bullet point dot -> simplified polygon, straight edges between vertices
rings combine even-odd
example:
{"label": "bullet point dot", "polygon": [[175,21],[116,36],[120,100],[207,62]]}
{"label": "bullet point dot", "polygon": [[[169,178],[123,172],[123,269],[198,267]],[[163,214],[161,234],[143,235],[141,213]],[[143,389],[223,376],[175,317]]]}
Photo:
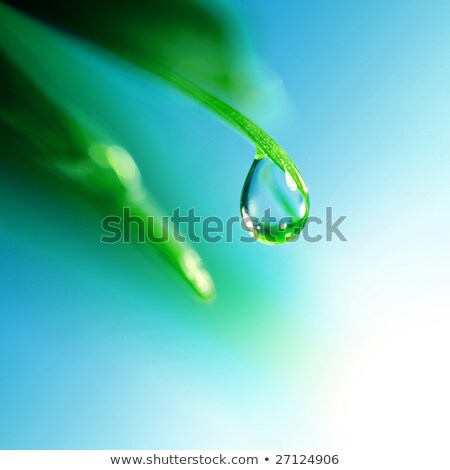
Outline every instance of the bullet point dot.
{"label": "bullet point dot", "polygon": [[267,457],[266,456],[265,461],[269,461],[269,458]]}

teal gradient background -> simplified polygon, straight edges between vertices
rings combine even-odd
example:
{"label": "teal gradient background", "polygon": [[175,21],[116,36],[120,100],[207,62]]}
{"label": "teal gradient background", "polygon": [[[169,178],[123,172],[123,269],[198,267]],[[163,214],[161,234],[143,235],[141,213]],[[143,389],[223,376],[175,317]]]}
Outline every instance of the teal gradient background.
{"label": "teal gradient background", "polygon": [[[264,106],[248,111],[291,154],[311,190],[311,215],[324,218],[327,205],[348,218],[342,226],[348,242],[296,243],[278,247],[239,243],[201,244],[197,248],[215,280],[218,294],[214,304],[201,303],[159,259],[148,258],[133,246],[100,244],[100,219],[93,209],[70,193],[47,187],[13,165],[0,176],[1,225],[0,372],[0,448],[90,449],[353,448],[363,452],[376,442],[389,451],[394,436],[400,449],[439,442],[440,424],[450,410],[443,407],[448,388],[438,371],[446,368],[447,295],[450,122],[450,3],[443,0],[374,1],[324,0],[269,2],[230,2],[229,8],[245,28],[269,78]],[[145,182],[165,209],[195,207],[200,216],[230,217],[239,214],[239,193],[255,152],[250,144],[208,112],[164,84],[83,43],[66,38],[54,54],[42,49],[42,65],[54,79],[68,82],[73,93],[137,160]],[[420,412],[426,402],[431,407],[427,413]],[[416,421],[408,424],[413,409]],[[158,163],[148,149],[160,156]]]}

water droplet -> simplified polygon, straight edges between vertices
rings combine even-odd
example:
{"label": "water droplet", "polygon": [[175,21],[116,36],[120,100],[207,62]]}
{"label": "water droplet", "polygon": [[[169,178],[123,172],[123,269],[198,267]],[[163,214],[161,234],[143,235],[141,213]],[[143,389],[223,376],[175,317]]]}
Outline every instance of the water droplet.
{"label": "water droplet", "polygon": [[271,160],[258,151],[243,186],[241,197],[241,213],[245,227],[253,236],[263,243],[278,244],[293,241],[297,239],[307,219],[309,210],[309,201],[306,190],[301,191],[290,173],[282,170]]}

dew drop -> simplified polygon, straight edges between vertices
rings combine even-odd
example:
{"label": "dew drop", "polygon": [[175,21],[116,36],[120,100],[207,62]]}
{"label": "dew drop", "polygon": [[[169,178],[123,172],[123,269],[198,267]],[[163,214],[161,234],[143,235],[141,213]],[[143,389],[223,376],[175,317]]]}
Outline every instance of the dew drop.
{"label": "dew drop", "polygon": [[243,220],[243,225],[257,241],[269,244],[279,244],[297,240],[308,216],[309,208],[309,200],[306,191],[300,191],[290,172],[285,172],[269,158],[258,151],[243,186],[241,197],[241,213]]}

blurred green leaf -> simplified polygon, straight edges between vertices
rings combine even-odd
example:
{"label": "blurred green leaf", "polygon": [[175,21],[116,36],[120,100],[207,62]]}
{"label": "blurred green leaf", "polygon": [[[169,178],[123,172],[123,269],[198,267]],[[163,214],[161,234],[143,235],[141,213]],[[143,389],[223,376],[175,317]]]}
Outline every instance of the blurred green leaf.
{"label": "blurred green leaf", "polygon": [[129,207],[132,214],[146,221],[148,215],[152,215],[152,224],[146,223],[146,229],[150,236],[159,237],[165,232],[167,242],[151,244],[162,257],[184,278],[200,297],[210,300],[214,295],[214,284],[209,274],[203,266],[200,257],[188,244],[177,242],[172,231],[162,223],[162,212],[142,183],[138,167],[127,151],[104,133],[99,132],[77,122],[43,93],[20,69],[7,59],[0,49],[0,69],[2,73],[2,85],[0,89],[0,141],[2,145],[1,157],[17,158],[37,164],[69,185],[98,209],[102,216],[122,214],[123,207]]}
{"label": "blurred green leaf", "polygon": [[228,95],[249,92],[251,87],[255,85],[254,77],[248,77],[246,73],[249,54],[244,35],[227,10],[216,2],[210,2],[207,8],[200,3],[190,0],[84,0],[57,2],[50,0],[31,1],[27,0],[5,0],[6,3],[31,15],[64,30],[86,38],[116,53],[126,59],[152,72],[155,62],[213,91]]}

